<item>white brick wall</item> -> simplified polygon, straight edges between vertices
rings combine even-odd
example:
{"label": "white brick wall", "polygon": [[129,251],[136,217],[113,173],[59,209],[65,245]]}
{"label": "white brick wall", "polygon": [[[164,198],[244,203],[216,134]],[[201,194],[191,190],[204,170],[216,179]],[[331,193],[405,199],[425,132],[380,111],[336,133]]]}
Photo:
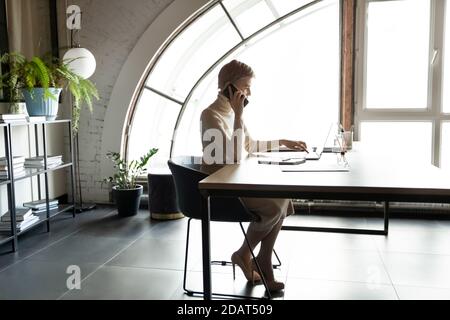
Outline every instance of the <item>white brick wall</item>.
{"label": "white brick wall", "polygon": [[[101,98],[95,103],[92,115],[85,108],[81,114],[79,136],[81,182],[84,202],[109,202],[109,187],[105,184],[101,189],[101,182],[104,177],[100,176],[101,148],[103,125],[107,106],[117,77],[126,59],[142,34],[154,20],[173,0],[70,0],[67,5],[74,4],[80,6],[82,13],[82,28],[79,33],[80,45],[89,49],[96,56],[97,68],[91,79],[97,86]],[[59,20],[60,47],[67,43],[67,31],[65,27],[65,5],[61,2],[64,7],[58,7]]]}

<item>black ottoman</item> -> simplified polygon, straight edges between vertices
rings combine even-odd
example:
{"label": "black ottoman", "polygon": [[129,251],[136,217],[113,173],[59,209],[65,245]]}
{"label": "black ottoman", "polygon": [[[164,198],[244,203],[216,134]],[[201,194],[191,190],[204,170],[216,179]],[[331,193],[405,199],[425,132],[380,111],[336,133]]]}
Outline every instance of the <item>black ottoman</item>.
{"label": "black ottoman", "polygon": [[179,210],[178,208],[173,178],[169,168],[151,168],[148,173],[149,212],[152,219],[163,220],[169,220],[183,218],[184,216]]}

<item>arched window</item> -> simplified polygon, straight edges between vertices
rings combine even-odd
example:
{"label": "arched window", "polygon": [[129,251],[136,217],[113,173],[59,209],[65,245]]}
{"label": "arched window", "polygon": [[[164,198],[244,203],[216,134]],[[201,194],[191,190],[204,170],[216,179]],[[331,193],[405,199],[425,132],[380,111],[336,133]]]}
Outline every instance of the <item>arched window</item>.
{"label": "arched window", "polygon": [[332,121],[337,123],[339,115],[340,61],[340,0],[320,0],[316,1],[294,0],[273,1],[269,0],[223,0],[213,2],[168,41],[167,46],[149,72],[131,118],[130,131],[125,145],[128,159],[136,159],[152,146],[161,149],[152,160],[151,166],[164,165],[171,155],[201,155],[200,113],[215,100],[217,95],[217,75],[222,65],[234,58],[251,65],[256,74],[252,89],[251,103],[246,107],[244,114],[246,124],[255,139],[285,138],[302,139],[311,144],[315,143],[315,137],[322,137]]}

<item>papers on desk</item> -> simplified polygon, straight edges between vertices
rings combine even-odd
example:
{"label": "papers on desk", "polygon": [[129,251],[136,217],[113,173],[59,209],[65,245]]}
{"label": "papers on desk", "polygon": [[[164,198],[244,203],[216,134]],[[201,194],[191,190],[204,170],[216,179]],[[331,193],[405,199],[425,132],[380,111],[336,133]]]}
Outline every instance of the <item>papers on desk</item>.
{"label": "papers on desk", "polygon": [[323,163],[320,161],[308,161],[305,163],[300,165],[286,166],[280,167],[282,172],[346,172],[350,171],[350,167],[341,165],[337,163],[326,163],[328,162]]}
{"label": "papers on desk", "polygon": [[330,159],[324,159],[323,157],[319,160],[304,161],[300,164],[293,163],[298,159],[304,158],[305,152],[256,152],[251,155],[258,157],[258,163],[262,163],[268,161],[274,164],[282,164],[277,162],[282,162],[282,160],[291,159],[286,162],[291,162],[290,165],[281,165],[279,166],[282,172],[346,172],[350,171],[350,166],[345,166],[337,162],[337,159],[333,157]]}
{"label": "papers on desk", "polygon": [[256,152],[252,153],[252,156],[255,156],[259,158],[257,159],[264,158],[281,159],[296,158],[294,159],[305,158],[306,152],[295,151],[287,152],[289,151],[285,152]]}
{"label": "papers on desk", "polygon": [[281,165],[297,165],[302,164],[306,161],[305,157],[297,152],[285,152],[281,153],[275,152],[256,152],[251,155],[258,157],[258,164]]}
{"label": "papers on desk", "polygon": [[259,165],[260,164],[282,165],[298,165],[306,162],[305,158],[268,158],[264,157],[258,160]]}

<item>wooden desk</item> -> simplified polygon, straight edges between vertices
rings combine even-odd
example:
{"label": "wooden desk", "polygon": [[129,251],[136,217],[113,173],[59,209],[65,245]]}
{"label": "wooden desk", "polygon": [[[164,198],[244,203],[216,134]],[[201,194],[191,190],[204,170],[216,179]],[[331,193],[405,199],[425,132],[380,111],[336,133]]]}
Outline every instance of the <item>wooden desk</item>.
{"label": "wooden desk", "polygon": [[[388,234],[388,205],[390,201],[403,202],[417,202],[450,203],[450,173],[430,165],[417,164],[413,155],[398,155],[384,154],[370,149],[358,144],[354,144],[355,148],[346,155],[351,170],[347,172],[282,172],[279,166],[258,164],[256,157],[250,157],[237,164],[227,165],[200,182],[199,187],[203,195],[209,199],[214,196],[280,198],[380,201],[385,203],[385,221],[384,230],[357,230],[353,233]],[[210,217],[209,206],[202,222],[203,266],[203,275],[205,299],[211,299],[209,225]],[[336,154],[323,154],[319,162],[336,161]],[[301,227],[283,227],[284,230],[307,230]],[[317,228],[315,231],[333,231],[333,229]],[[335,229],[344,232],[351,229]]]}

